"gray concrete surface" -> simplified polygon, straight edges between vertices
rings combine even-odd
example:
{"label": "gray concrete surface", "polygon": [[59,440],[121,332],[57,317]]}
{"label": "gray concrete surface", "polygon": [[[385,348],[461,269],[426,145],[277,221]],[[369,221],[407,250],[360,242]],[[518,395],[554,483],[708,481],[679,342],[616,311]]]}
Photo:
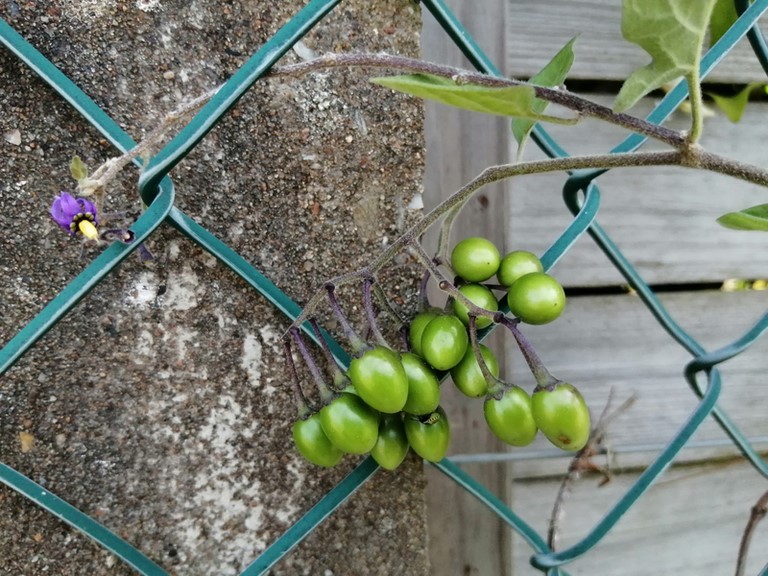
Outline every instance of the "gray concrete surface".
{"label": "gray concrete surface", "polygon": [[[329,472],[306,464],[296,455],[289,435],[295,408],[281,358],[280,337],[287,325],[283,317],[216,260],[167,226],[147,243],[156,258],[148,264],[131,257],[0,379],[0,459],[90,514],[134,544],[174,575],[236,574],[354,466],[354,457]],[[177,188],[177,205],[232,246],[298,301],[306,301],[322,280],[360,266],[417,216],[422,177],[422,112],[419,104],[368,85],[365,72],[334,72],[294,81],[261,83],[171,174]],[[305,2],[182,0],[2,0],[0,15],[74,80],[137,140],[182,102],[223,82]],[[32,72],[5,50],[0,48],[0,344],[5,343],[93,259],[99,249],[86,250],[54,226],[47,211],[58,190],[74,188],[67,165],[78,154],[92,169],[115,151]],[[413,457],[396,473],[380,473],[275,569],[274,574],[350,575],[359,574],[427,574],[422,464]],[[133,573],[105,551],[4,486],[0,490],[0,575],[119,575]],[[418,55],[419,6],[407,0],[349,0],[304,41],[314,51],[385,51]],[[110,210],[138,210],[135,170],[129,169],[108,190]],[[419,272],[403,261],[386,279],[389,293],[412,303]]]}

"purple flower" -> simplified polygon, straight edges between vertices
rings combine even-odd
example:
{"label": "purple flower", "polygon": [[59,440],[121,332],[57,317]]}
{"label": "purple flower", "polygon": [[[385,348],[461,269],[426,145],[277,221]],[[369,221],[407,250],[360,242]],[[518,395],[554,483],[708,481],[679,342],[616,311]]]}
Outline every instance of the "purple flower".
{"label": "purple flower", "polygon": [[51,208],[51,215],[54,220],[60,227],[71,235],[79,233],[90,239],[94,240],[98,239],[98,233],[96,229],[98,222],[95,204],[83,198],[75,198],[63,190],[60,195],[55,198]]}

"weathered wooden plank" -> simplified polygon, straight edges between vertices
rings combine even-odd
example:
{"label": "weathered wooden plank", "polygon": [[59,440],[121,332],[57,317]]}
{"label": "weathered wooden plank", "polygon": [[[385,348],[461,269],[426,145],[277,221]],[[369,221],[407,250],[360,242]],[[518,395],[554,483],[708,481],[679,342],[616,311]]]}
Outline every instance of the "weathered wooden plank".
{"label": "weathered wooden plank", "polygon": [[[597,297],[571,297],[565,311],[554,324],[538,327],[524,325],[524,332],[554,375],[577,385],[590,405],[594,419],[599,415],[612,388],[617,405],[634,393],[638,397],[634,405],[609,428],[609,445],[618,450],[612,457],[615,466],[646,466],[681,427],[698,404],[698,399],[683,378],[683,368],[692,357],[669,338],[635,295]],[[679,324],[708,349],[716,349],[736,339],[751,326],[768,307],[768,292],[703,292],[663,294],[661,300]],[[757,446],[768,450],[768,422],[765,418],[766,400],[755,395],[764,393],[764,375],[768,367],[768,338],[763,337],[744,353],[722,365],[723,389],[719,403],[748,436],[765,439]],[[566,459],[534,459],[515,464],[516,477],[548,475],[564,469]],[[512,340],[507,338],[507,356],[512,365],[508,370],[509,379],[530,390],[534,382]],[[735,455],[735,446],[728,444],[703,450],[687,450],[677,459],[687,461]],[[713,419],[708,419],[695,434],[694,441],[704,443],[726,439],[725,435]],[[528,450],[550,451],[547,441],[540,437]],[[636,453],[625,453],[642,446],[657,447]]]}
{"label": "weathered wooden plank", "polygon": [[[510,539],[502,523],[479,507],[472,497],[431,468],[428,477],[428,517],[431,567],[434,574],[507,575]],[[424,199],[429,209],[487,166],[506,161],[508,126],[503,119],[485,115],[459,112],[445,107],[428,105],[426,114],[427,162]],[[478,4],[453,0],[448,3],[494,62],[503,62],[503,21],[499,16],[504,10],[503,0],[495,0]],[[485,451],[500,450],[499,444],[475,413],[467,409],[466,399],[450,386],[444,386],[443,405],[449,414],[452,428],[452,449],[462,451],[476,450]],[[470,202],[456,225],[454,242],[466,235],[483,235],[502,245],[504,241],[504,219],[506,199],[498,186]],[[424,58],[464,67],[469,66],[445,33],[439,30],[430,16],[425,15],[422,50]],[[507,484],[502,470],[483,467],[473,470],[485,485],[500,494]],[[436,245],[436,231],[431,231],[424,242],[433,249]]]}
{"label": "weathered wooden plank", "polygon": [[[507,0],[507,50],[505,70],[508,74],[522,78],[527,78],[539,71],[555,53],[574,36],[580,35],[575,47],[575,61],[569,79],[598,79],[622,81],[635,69],[648,63],[651,59],[642,49],[622,39],[620,28],[621,16],[621,0]],[[720,83],[743,83],[765,80],[765,74],[760,67],[746,40],[741,40],[705,81]],[[760,25],[765,30],[768,25],[764,22]]]}
{"label": "weathered wooden plank", "polygon": [[[604,197],[599,219],[651,283],[719,281],[731,277],[764,276],[768,261],[762,236],[721,230],[713,220],[723,212],[766,201],[764,192],[717,176],[695,175],[687,170],[613,171],[600,179]],[[571,298],[563,319],[550,326],[524,328],[554,373],[577,382],[595,411],[600,411],[610,388],[615,385],[618,401],[638,390],[641,399],[613,428],[610,440],[614,446],[626,447],[667,442],[697,403],[680,374],[689,356],[674,345],[635,297],[615,296],[600,298]],[[428,475],[430,557],[434,573],[497,574],[533,574],[527,562],[528,549],[473,499],[433,470]],[[563,176],[536,176],[487,189],[469,204],[457,225],[456,237],[471,234],[488,236],[507,248],[526,248],[542,253],[571,219],[560,198]],[[424,197],[428,208],[472,178],[488,165],[510,160],[507,122],[439,107],[427,107],[427,171]],[[670,295],[663,298],[682,323],[709,346],[718,347],[739,335],[768,305],[768,293],[729,294],[710,292]],[[768,435],[760,404],[744,402],[766,369],[768,339],[764,338],[746,354],[726,364],[723,404],[749,435]],[[520,461],[510,465],[467,464],[467,469],[495,493],[516,505],[522,500],[543,500],[511,478],[532,479],[563,472],[567,457]],[[481,401],[471,401],[446,387],[443,398],[453,426],[452,454],[503,453],[505,449],[485,430]],[[761,124],[767,109],[754,104],[742,124],[734,127],[721,118],[708,120],[703,145],[751,162],[765,164],[758,134],[749,127]],[[624,282],[590,240],[584,237],[553,270],[560,280],[571,286],[613,285]],[[500,62],[498,36],[503,27],[497,2],[473,4],[451,1],[458,15],[496,62]],[[603,152],[622,139],[623,132],[586,122],[574,128],[552,128],[552,132],[573,153]],[[428,59],[466,66],[448,40],[437,33],[426,16],[423,55]],[[635,453],[621,453],[613,459],[617,466],[644,466],[659,453],[657,448]],[[531,382],[518,354],[507,348],[505,371],[514,381]],[[696,461],[735,453],[731,447],[685,450],[680,461]],[[711,421],[694,437],[701,442],[725,437]],[[572,573],[614,573],[607,563],[597,568]],[[567,25],[567,19],[553,18],[551,10],[546,16],[549,26]],[[663,543],[664,529],[654,539],[648,530],[650,548]],[[689,120],[681,115],[669,124],[684,130]],[[543,499],[550,504],[555,491],[549,486]],[[547,442],[536,442],[531,451],[548,449]],[[666,573],[670,571],[633,572],[631,562],[627,573]],[[546,57],[551,56],[570,36],[564,38]],[[435,235],[429,235],[426,242],[433,247]],[[546,529],[547,510],[539,527]],[[590,525],[586,520],[576,524],[582,528]]]}
{"label": "weathered wooden plank", "polygon": [[[768,269],[768,253],[763,235],[728,230],[715,223],[715,219],[727,211],[736,210],[768,201],[768,193],[762,188],[714,173],[670,167],[630,168],[610,171],[598,179],[602,200],[598,221],[650,284],[718,282],[728,278],[761,278]],[[538,253],[544,252],[571,221],[571,214],[563,205],[561,192],[567,176],[563,173],[523,177],[508,182],[506,192],[509,196],[508,234],[511,247],[525,248]],[[707,119],[701,145],[707,149],[760,166],[765,165],[765,152],[760,127],[768,115],[768,104],[754,103],[748,107],[741,123],[734,125],[721,115]],[[622,284],[624,280],[595,244],[585,234],[557,265],[553,271],[566,286],[596,286]],[[605,153],[620,142],[627,133],[605,123],[587,120],[574,127],[547,126],[547,130],[572,154]],[[678,114],[667,123],[672,128],[683,130],[688,126],[689,116]],[[545,157],[532,145],[528,145],[525,156],[530,159]],[[650,110],[654,101],[646,98],[639,109],[640,113]],[[593,99],[608,105],[612,98],[589,96]],[[649,142],[648,149],[659,149],[658,145]]]}
{"label": "weathered wooden plank", "polygon": [[[766,480],[742,460],[737,462],[672,468],[638,500],[600,544],[565,568],[573,575],[610,574],[614,576],[655,576],[661,574],[732,574],[735,567],[740,539],[748,519],[750,509],[766,489]],[[603,487],[598,487],[598,477],[589,476],[578,482],[566,501],[560,527],[560,550],[575,542],[600,520],[637,479],[638,473],[622,473]],[[511,507],[541,533],[546,534],[552,506],[560,483],[559,478],[529,482],[515,482]],[[756,574],[768,561],[766,543],[768,527],[763,524],[755,531],[745,573]],[[521,576],[540,574],[529,565],[531,549],[515,534],[515,540],[512,575]]]}

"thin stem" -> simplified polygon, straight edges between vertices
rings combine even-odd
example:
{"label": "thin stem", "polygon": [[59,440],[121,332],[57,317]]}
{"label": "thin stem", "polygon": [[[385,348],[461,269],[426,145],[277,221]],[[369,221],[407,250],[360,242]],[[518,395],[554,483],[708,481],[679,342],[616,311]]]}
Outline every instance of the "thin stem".
{"label": "thin stem", "polygon": [[[474,84],[492,87],[507,87],[531,85],[518,80],[497,77],[396,55],[360,53],[358,54],[328,54],[311,60],[284,66],[274,67],[267,76],[276,77],[298,77],[313,71],[339,67],[349,68],[354,67],[382,68],[433,75],[451,79],[464,84]],[[538,86],[534,86],[537,98],[563,106],[584,116],[598,118],[661,141],[677,148],[682,148],[685,144],[685,136],[678,132],[623,113],[617,113],[609,108],[589,101],[564,90]]]}
{"label": "thin stem", "polygon": [[530,138],[525,137],[518,143],[517,152],[516,150],[515,160],[518,162],[522,161],[525,153],[526,145]]}
{"label": "thin stem", "polygon": [[407,324],[403,324],[399,330],[400,337],[401,339],[402,349],[407,352],[411,352],[411,347],[409,337],[409,329]]}
{"label": "thin stem", "polygon": [[[358,54],[328,54],[312,60],[290,65],[271,68],[268,77],[298,77],[313,71],[338,67],[361,67],[399,69],[409,72],[429,74],[485,86],[508,87],[529,84],[516,80],[497,77],[395,55],[362,53]],[[565,90],[540,86],[534,86],[537,97],[552,103],[563,106],[579,113],[583,116],[596,118],[663,142],[681,151],[686,151],[691,145],[690,134],[685,134],[624,113],[616,113],[608,107],[587,100]],[[706,155],[712,157],[708,163],[698,164],[682,157],[659,163],[702,168],[729,175],[763,186],[768,186],[768,171],[709,153],[699,152],[697,156]],[[610,168],[646,165],[660,165],[639,160],[639,164],[629,157],[642,157],[648,153],[633,153],[619,156],[627,156],[618,163],[605,165],[602,160],[588,165],[553,169]],[[701,89],[693,87],[693,93]],[[694,136],[697,129],[691,129]]]}
{"label": "thin stem", "polygon": [[484,186],[515,176],[538,174],[559,171],[569,171],[583,169],[609,169],[623,167],[643,167],[669,165],[674,165],[692,168],[701,168],[727,175],[763,186],[768,188],[768,172],[760,168],[728,159],[706,151],[696,146],[692,146],[684,152],[674,151],[577,156],[525,162],[488,167],[471,181],[440,203],[379,255],[366,270],[369,274],[380,269],[405,247],[412,244],[435,222],[454,207],[460,204]]}
{"label": "thin stem", "polygon": [[311,374],[320,394],[322,400],[327,403],[334,397],[334,393],[326,384],[324,376],[314,360],[304,341],[300,329],[291,329],[290,333],[296,343],[300,353]]}
{"label": "thin stem", "polygon": [[437,256],[439,262],[446,263],[450,261],[448,254],[448,247],[450,244],[450,239],[453,223],[471,197],[469,196],[460,203],[450,209],[445,216],[441,225],[438,239]]}
{"label": "thin stem", "polygon": [[[351,325],[347,317],[341,308],[339,303],[335,296],[335,286],[329,282],[326,286],[326,293],[334,315],[341,325],[342,329],[352,348],[357,355],[368,347],[364,340],[360,337]],[[298,320],[293,323],[296,324]]]}
{"label": "thin stem", "polygon": [[428,309],[431,307],[429,299],[428,290],[428,285],[431,275],[429,269],[425,269],[420,283],[419,290],[419,308],[421,312]]}
{"label": "thin stem", "polygon": [[398,326],[402,326],[406,324],[405,319],[401,316],[387,296],[378,281],[374,281],[373,286],[373,293],[383,310],[394,320],[398,323]]}
{"label": "thin stem", "polygon": [[[327,281],[322,289],[318,290],[303,307],[302,311],[296,318],[286,332],[305,323],[312,316],[319,306],[327,300],[331,300],[333,306],[332,295],[329,295],[328,291],[360,280],[372,274],[366,267],[362,269],[334,277]],[[346,316],[342,313],[342,317],[346,320]],[[341,318],[336,317],[342,322]]]}
{"label": "thin stem", "polygon": [[321,346],[328,368],[332,375],[333,387],[338,391],[344,388],[349,382],[349,380],[338,364],[325,339],[315,318],[310,318],[309,322],[316,337]]}
{"label": "thin stem", "polygon": [[304,419],[313,412],[301,388],[299,375],[293,358],[290,340],[285,338],[283,341],[285,357],[291,374],[291,379],[293,383],[294,396],[298,413],[299,419]]}
{"label": "thin stem", "polygon": [[[447,315],[452,315],[453,311],[454,297],[449,295],[443,307],[442,312]],[[441,291],[446,292],[448,288],[454,285],[446,280],[441,280],[438,285],[438,287]]]}
{"label": "thin stem", "polygon": [[765,492],[758,500],[751,510],[750,517],[745,528],[740,545],[737,561],[735,576],[743,576],[746,568],[746,563],[748,551],[750,546],[753,534],[758,524],[768,513],[768,492]]}
{"label": "thin stem", "polygon": [[436,264],[432,260],[418,241],[415,241],[410,245],[411,251],[420,263],[429,270],[438,282],[439,288],[453,298],[468,308],[468,314],[494,319],[497,312],[484,309],[476,305],[455,287],[453,283],[448,280]]}
{"label": "thin stem", "polygon": [[519,320],[507,318],[499,312],[497,321],[510,330],[534,377],[539,388],[544,388],[556,385],[560,381],[551,375],[531,344],[523,334],[517,327]]}
{"label": "thin stem", "polygon": [[698,59],[694,65],[690,74],[686,76],[688,87],[691,110],[692,121],[691,128],[687,136],[688,143],[693,144],[697,143],[700,138],[703,131],[704,114],[703,105],[703,98],[700,84],[699,69]]}
{"label": "thin stem", "polygon": [[146,262],[154,260],[154,257],[151,252],[148,248],[145,243],[141,243],[138,247],[136,251],[139,258],[141,262]]}
{"label": "thin stem", "polygon": [[473,315],[469,315],[469,326],[470,344],[472,347],[476,361],[485,380],[487,385],[487,394],[494,395],[508,387],[506,383],[491,373],[484,359],[478,338],[477,332],[476,317]]}
{"label": "thin stem", "polygon": [[216,94],[218,87],[184,104],[166,115],[165,119],[155,128],[148,133],[136,146],[120,156],[109,159],[78,185],[78,192],[85,196],[90,195],[103,196],[103,190],[110,181],[133,160],[141,155],[162,139],[164,135],[172,126],[200,108]]}
{"label": "thin stem", "polygon": [[371,278],[367,278],[364,280],[363,291],[363,298],[366,317],[373,337],[377,344],[387,348],[391,348],[379,329],[372,301],[372,288],[374,283]]}

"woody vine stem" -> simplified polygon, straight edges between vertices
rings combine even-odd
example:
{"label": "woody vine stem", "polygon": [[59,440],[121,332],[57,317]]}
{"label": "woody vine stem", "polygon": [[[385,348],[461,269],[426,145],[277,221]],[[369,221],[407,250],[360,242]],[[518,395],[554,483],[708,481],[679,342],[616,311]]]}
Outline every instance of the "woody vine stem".
{"label": "woody vine stem", "polygon": [[[695,102],[692,130],[688,133],[673,130],[625,113],[619,113],[562,89],[534,86],[536,97],[575,112],[578,118],[596,118],[659,141],[674,149],[668,151],[576,156],[492,166],[441,202],[383,251],[365,268],[330,279],[329,283],[338,286],[371,278],[398,253],[406,249],[414,249],[422,233],[443,217],[444,221],[440,236],[436,264],[444,263],[452,223],[455,216],[474,193],[486,185],[517,176],[584,169],[608,169],[664,165],[709,170],[768,188],[768,171],[706,151],[697,144],[700,127],[700,102]],[[337,68],[378,68],[430,75],[451,79],[458,84],[470,84],[501,88],[528,85],[518,80],[496,77],[396,55],[362,53],[358,54],[330,54],[296,64],[274,67],[265,78],[283,78],[300,77],[315,71]],[[80,183],[79,190],[84,193],[102,190],[121,168],[163,138],[170,128],[196,111],[216,93],[212,90],[169,114],[166,119],[133,149],[121,156],[109,160],[90,177]],[[309,301],[291,327],[298,327],[308,320],[325,300],[326,290],[319,290]],[[493,317],[493,312],[479,308],[464,297],[448,282],[441,282],[441,288],[468,307],[470,312],[479,316]],[[701,100],[698,78],[691,77],[691,98]],[[418,257],[424,263],[422,254]]]}
{"label": "woody vine stem", "polygon": [[[437,277],[437,265],[445,262],[451,225],[455,216],[474,193],[486,185],[516,176],[557,171],[568,171],[582,169],[605,169],[664,165],[703,169],[724,174],[764,186],[768,186],[768,172],[758,167],[746,164],[714,154],[703,149],[697,143],[701,128],[700,102],[695,103],[692,130],[688,133],[675,131],[589,101],[564,90],[534,86],[537,98],[560,105],[577,113],[579,117],[598,118],[667,144],[676,150],[661,152],[642,152],[558,158],[490,167],[439,204],[361,270],[340,276],[331,280],[336,286],[358,281],[363,277],[372,277],[398,253],[407,248],[416,254],[418,260]],[[525,85],[522,81],[495,77],[399,56],[383,54],[330,54],[309,61],[275,68],[269,73],[268,77],[290,77],[301,76],[311,71],[341,67],[383,68],[448,78],[459,84],[471,84],[495,87],[509,87]],[[434,262],[425,257],[417,241],[424,231],[442,218],[444,223],[440,235],[437,256]],[[472,314],[493,318],[493,312],[479,308],[467,299],[449,282],[439,282],[441,289],[467,306]],[[299,326],[310,317],[323,300],[323,292],[318,292],[306,305],[292,326]],[[697,76],[688,79],[697,86],[691,86],[692,99],[701,100]]]}

